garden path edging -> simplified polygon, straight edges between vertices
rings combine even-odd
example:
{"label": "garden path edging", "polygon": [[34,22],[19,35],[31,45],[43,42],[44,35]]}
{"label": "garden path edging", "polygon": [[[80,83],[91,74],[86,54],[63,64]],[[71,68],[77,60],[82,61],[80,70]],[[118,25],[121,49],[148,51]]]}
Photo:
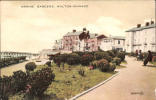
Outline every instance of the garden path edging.
{"label": "garden path edging", "polygon": [[110,77],[104,81],[100,83],[89,89],[85,91],[84,91],[81,93],[69,99],[70,100],[75,100],[85,94],[89,92],[102,85],[109,81],[113,78],[119,74],[119,72],[117,72],[117,73]]}

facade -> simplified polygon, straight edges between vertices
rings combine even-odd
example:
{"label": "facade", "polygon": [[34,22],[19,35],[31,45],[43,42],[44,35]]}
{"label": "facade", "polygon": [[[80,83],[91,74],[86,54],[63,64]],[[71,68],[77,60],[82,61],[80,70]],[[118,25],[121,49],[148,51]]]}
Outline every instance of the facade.
{"label": "facade", "polygon": [[135,52],[137,50],[141,50],[143,52],[147,52],[149,50],[153,52],[156,52],[156,23],[155,25],[154,21],[150,21],[152,22],[146,22],[144,26],[141,26],[141,24],[138,24],[137,27],[135,27],[126,31],[126,42],[125,46],[126,52]]}
{"label": "facade", "polygon": [[72,32],[68,32],[67,34],[63,36],[63,51],[84,51],[84,47],[85,43],[84,45],[85,40],[84,40],[88,34],[86,28],[83,28],[83,31],[79,31],[73,30]]}
{"label": "facade", "polygon": [[70,52],[76,51],[80,51],[82,52],[87,51],[91,52],[92,51],[98,51],[98,49],[101,43],[101,39],[103,38],[107,38],[106,37],[105,35],[99,35],[98,37],[98,34],[93,34],[92,32],[92,34],[85,28],[84,27],[82,31],[78,31],[78,32],[75,30],[71,31],[73,32],[69,32],[63,37],[62,42],[63,40],[63,47],[62,52],[67,52],[72,51]]}
{"label": "facade", "polygon": [[124,48],[125,44],[125,37],[119,36],[111,36],[107,38],[103,38],[100,45],[100,49],[104,50],[105,51],[116,49],[122,51],[123,51],[126,49]]}

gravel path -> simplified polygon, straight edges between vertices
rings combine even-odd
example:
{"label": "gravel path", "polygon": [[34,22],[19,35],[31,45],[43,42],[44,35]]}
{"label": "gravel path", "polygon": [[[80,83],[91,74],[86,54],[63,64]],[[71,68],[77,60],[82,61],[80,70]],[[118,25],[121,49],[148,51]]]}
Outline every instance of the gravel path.
{"label": "gravel path", "polygon": [[136,61],[134,58],[128,57],[126,57],[126,61],[128,62],[127,67],[128,68],[119,69],[119,75],[118,75],[103,85],[84,95],[77,99],[80,100],[156,100],[156,66],[154,66],[148,65],[147,67],[141,66],[144,64],[140,61]]}

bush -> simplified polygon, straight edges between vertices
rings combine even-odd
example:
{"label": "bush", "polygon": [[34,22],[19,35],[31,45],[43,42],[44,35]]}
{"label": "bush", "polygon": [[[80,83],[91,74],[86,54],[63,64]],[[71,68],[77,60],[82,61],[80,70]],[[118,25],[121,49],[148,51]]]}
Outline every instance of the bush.
{"label": "bush", "polygon": [[117,57],[121,59],[121,61],[124,61],[125,57],[125,53],[123,52],[119,52],[117,55]]}
{"label": "bush", "polygon": [[68,58],[65,59],[67,59],[67,63],[70,65],[75,65],[80,63],[80,56],[78,54],[74,53],[70,54]]}
{"label": "bush", "polygon": [[85,66],[88,66],[91,61],[93,61],[93,56],[90,54],[85,54],[81,57],[80,62],[81,64]]}
{"label": "bush", "polygon": [[102,59],[98,61],[98,65],[97,65],[100,71],[105,72],[109,70],[109,63],[106,59]]}
{"label": "bush", "polygon": [[49,66],[47,67],[51,67],[51,61],[47,61],[46,64],[47,65]]}
{"label": "bush", "polygon": [[98,66],[98,61],[96,60],[92,62],[91,63],[92,67],[93,65],[93,69],[96,69]]}
{"label": "bush", "polygon": [[114,52],[110,50],[111,51],[107,51],[108,55],[112,57],[116,57],[115,56]]}
{"label": "bush", "polygon": [[83,68],[82,68],[78,71],[79,75],[84,76],[85,76],[85,72]]}
{"label": "bush", "polygon": [[114,71],[116,68],[116,64],[112,63],[110,63],[109,66],[109,71]]}
{"label": "bush", "polygon": [[32,71],[36,68],[36,64],[34,62],[30,62],[25,65],[25,69],[28,71]]}
{"label": "bush", "polygon": [[115,57],[114,59],[113,57],[112,63],[116,63],[114,64],[119,65],[121,64],[121,59],[117,57]]}
{"label": "bush", "polygon": [[94,55],[94,59],[98,60],[103,59],[105,59],[110,62],[112,59],[111,55],[110,57],[109,54],[106,52],[95,52]]}
{"label": "bush", "polygon": [[13,80],[14,86],[13,84],[14,89],[14,93],[16,93],[20,91],[25,90],[25,89],[27,82],[27,77],[26,73],[20,70],[21,71],[18,71],[14,72],[12,78],[13,76]]}
{"label": "bush", "polygon": [[29,94],[31,96],[39,96],[39,97],[43,95],[44,92],[48,87],[51,83],[53,80],[54,82],[55,75],[51,69],[52,68],[44,68],[38,71],[31,74],[33,75],[30,75],[28,79],[29,83],[28,81],[28,86],[29,88],[27,90],[27,94]]}
{"label": "bush", "polygon": [[2,77],[4,78],[0,77],[0,99],[3,100],[8,100],[9,97],[12,93],[12,86],[11,88],[12,84],[12,77],[11,76],[7,77],[9,76],[4,76]]}
{"label": "bush", "polygon": [[152,61],[155,62],[156,62],[156,56],[153,56]]}

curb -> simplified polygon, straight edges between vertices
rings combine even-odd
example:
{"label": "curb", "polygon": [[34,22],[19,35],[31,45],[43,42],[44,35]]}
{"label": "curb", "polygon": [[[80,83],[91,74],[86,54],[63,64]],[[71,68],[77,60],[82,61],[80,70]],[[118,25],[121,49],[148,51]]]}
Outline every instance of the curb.
{"label": "curb", "polygon": [[112,76],[104,81],[100,83],[89,89],[85,91],[84,91],[81,93],[69,99],[70,100],[75,100],[83,95],[87,93],[100,86],[104,84],[119,74],[119,72],[118,72]]}

